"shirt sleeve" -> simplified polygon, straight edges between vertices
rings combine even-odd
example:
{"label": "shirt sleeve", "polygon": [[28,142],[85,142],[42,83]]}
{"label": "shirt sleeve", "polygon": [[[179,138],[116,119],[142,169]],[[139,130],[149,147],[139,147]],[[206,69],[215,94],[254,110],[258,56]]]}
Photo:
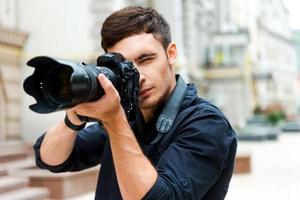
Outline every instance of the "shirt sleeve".
{"label": "shirt sleeve", "polygon": [[[175,200],[186,199],[190,200],[197,199],[224,199],[227,192],[229,182],[233,172],[234,160],[236,149],[236,143],[235,134],[226,120],[216,114],[210,114],[203,116],[191,117],[179,128],[174,140],[162,154],[160,159],[156,167],[158,173],[158,177],[154,185],[144,197],[143,200],[165,200],[170,199]],[[208,198],[208,194],[212,197],[209,191],[218,184],[213,198]],[[222,174],[227,172],[227,176]],[[223,180],[218,179],[223,178]]]}
{"label": "shirt sleeve", "polygon": [[75,143],[74,148],[68,159],[61,164],[56,166],[52,166],[45,163],[41,160],[40,151],[40,147],[44,138],[45,134],[38,138],[34,146],[36,165],[43,169],[47,169],[52,172],[57,172],[78,171],[83,170],[95,166],[101,162],[102,152],[107,139],[107,135],[102,127],[100,127],[98,123],[95,123],[78,132]]}

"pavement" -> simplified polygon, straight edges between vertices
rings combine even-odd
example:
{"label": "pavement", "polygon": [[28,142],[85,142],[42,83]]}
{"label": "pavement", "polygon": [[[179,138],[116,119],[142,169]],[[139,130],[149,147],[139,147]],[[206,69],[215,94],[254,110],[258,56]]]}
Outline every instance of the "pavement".
{"label": "pavement", "polygon": [[[234,175],[232,179],[228,193],[225,200],[267,200],[271,199],[274,200],[295,200],[300,199],[300,133],[294,134],[281,134],[278,141],[250,142],[239,142],[238,153],[244,154],[246,153],[251,154],[252,169],[250,174],[244,174]],[[67,199],[70,200],[94,200],[94,192],[91,192],[75,198]]]}
{"label": "pavement", "polygon": [[238,151],[240,153],[249,153],[252,157],[252,170],[250,174],[236,175],[233,176],[227,196],[226,195],[226,200],[266,200],[270,199],[275,200],[295,200],[300,199],[300,133],[285,133],[280,135],[278,141],[256,142],[239,142]]}

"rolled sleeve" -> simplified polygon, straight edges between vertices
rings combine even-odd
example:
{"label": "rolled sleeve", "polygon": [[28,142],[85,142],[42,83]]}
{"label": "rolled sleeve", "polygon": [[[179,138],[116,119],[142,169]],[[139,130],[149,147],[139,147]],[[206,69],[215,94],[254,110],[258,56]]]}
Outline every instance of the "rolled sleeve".
{"label": "rolled sleeve", "polygon": [[33,146],[35,154],[35,161],[37,166],[42,169],[47,169],[52,172],[65,172],[69,170],[70,168],[71,159],[70,157],[65,161],[62,164],[54,166],[49,165],[42,161],[40,153],[40,147],[44,138],[45,134],[44,134],[38,138],[34,146]]}
{"label": "rolled sleeve", "polygon": [[70,155],[62,164],[54,166],[49,165],[43,162],[41,158],[40,152],[40,148],[45,135],[45,134],[38,138],[34,146],[36,165],[43,169],[47,169],[52,172],[57,172],[78,171],[83,170],[95,166],[100,163],[104,146],[107,139],[107,136],[104,130],[97,124],[93,124],[79,132],[76,138],[75,145]]}
{"label": "rolled sleeve", "polygon": [[143,198],[143,200],[158,200],[162,199],[166,200],[170,196],[169,191],[168,185],[165,182],[159,175],[156,180],[156,181],[152,187],[148,192]]}

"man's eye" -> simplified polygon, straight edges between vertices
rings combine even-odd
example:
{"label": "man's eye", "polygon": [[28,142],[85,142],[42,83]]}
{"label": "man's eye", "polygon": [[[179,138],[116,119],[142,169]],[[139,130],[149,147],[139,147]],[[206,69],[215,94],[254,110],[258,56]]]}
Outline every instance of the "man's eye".
{"label": "man's eye", "polygon": [[140,59],[140,63],[143,63],[152,59],[153,58],[145,58],[141,60]]}

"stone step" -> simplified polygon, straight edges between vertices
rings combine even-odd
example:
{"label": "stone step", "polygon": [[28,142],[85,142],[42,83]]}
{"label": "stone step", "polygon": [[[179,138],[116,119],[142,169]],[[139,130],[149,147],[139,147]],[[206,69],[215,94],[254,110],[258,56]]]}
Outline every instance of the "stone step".
{"label": "stone step", "polygon": [[0,168],[0,177],[7,175],[7,171],[4,169]]}
{"label": "stone step", "polygon": [[16,177],[5,176],[1,177],[0,178],[0,194],[21,188],[27,186],[29,183],[29,179],[24,178],[20,177]]}
{"label": "stone step", "polygon": [[43,188],[42,188],[27,187],[23,188],[5,193],[4,194],[0,194],[0,199],[3,200],[46,200],[49,195],[49,193],[47,189]]}
{"label": "stone step", "polygon": [[0,155],[0,163],[6,163],[12,161],[23,159],[33,154],[33,152],[32,148],[28,143],[20,141],[7,141],[3,142],[0,142],[0,150],[1,148]]}
{"label": "stone step", "polygon": [[17,170],[12,174],[15,176],[29,178],[30,182],[29,186],[34,187],[45,187],[50,191],[49,199],[63,199],[72,198],[95,190],[98,177],[99,167],[98,165],[97,167],[91,168],[83,171],[77,172],[56,173],[52,173],[46,170],[36,169],[29,169]]}
{"label": "stone step", "polygon": [[0,163],[0,170],[6,171],[9,174],[11,172],[22,169],[28,169],[35,168],[35,162],[34,158],[33,158],[27,157],[29,158],[24,158],[21,160],[13,161],[5,163]]}

